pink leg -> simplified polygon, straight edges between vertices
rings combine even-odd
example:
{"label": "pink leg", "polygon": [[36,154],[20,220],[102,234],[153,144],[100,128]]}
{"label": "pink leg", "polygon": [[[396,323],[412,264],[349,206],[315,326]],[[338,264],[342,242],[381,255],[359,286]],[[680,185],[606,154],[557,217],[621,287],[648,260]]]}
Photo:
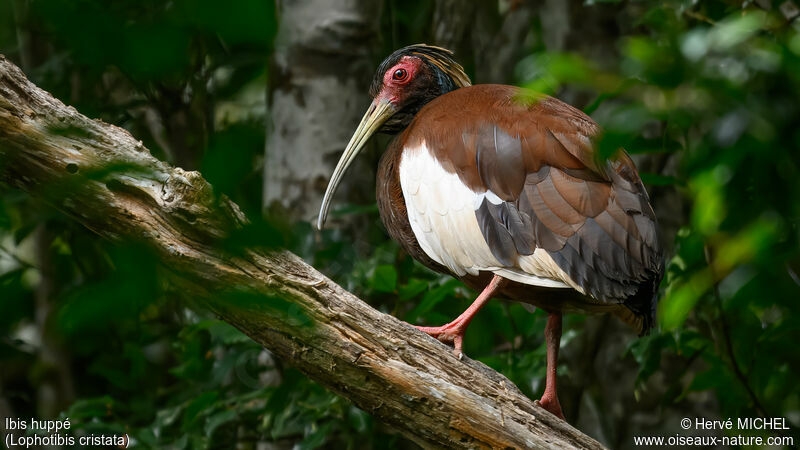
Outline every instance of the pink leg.
{"label": "pink leg", "polygon": [[445,325],[438,327],[425,327],[415,326],[420,330],[445,343],[452,343],[454,346],[454,352],[458,357],[462,357],[462,347],[463,339],[466,329],[476,313],[492,298],[501,287],[505,284],[506,280],[498,275],[494,275],[488,285],[480,294],[468,309],[463,312],[460,316],[453,321]]}
{"label": "pink leg", "polygon": [[558,354],[562,329],[562,314],[550,312],[545,330],[545,334],[547,349],[547,362],[546,385],[544,393],[539,401],[539,405],[545,409],[563,420],[564,418],[558,398],[556,384]]}

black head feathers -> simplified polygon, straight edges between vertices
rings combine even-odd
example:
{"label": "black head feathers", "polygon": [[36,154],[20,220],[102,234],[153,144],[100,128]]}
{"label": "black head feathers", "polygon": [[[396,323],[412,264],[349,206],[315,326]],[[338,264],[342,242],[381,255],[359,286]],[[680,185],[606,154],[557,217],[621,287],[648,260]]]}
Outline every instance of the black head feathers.
{"label": "black head feathers", "polygon": [[373,98],[380,90],[383,83],[383,74],[397,63],[405,56],[414,56],[419,58],[429,65],[436,75],[443,91],[448,92],[463,87],[471,85],[471,81],[460,64],[453,59],[453,54],[450,50],[440,47],[423,44],[414,44],[395,51],[382,62],[377,71],[370,88],[370,94]]}

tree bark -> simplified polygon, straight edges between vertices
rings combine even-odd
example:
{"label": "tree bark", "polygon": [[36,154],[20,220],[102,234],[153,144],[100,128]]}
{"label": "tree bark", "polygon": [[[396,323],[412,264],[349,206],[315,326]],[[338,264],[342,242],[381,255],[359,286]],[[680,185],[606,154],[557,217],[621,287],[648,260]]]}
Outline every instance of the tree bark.
{"label": "tree bark", "polygon": [[505,84],[512,83],[515,64],[525,55],[526,36],[531,32],[530,22],[533,14],[533,4],[516,0],[505,2],[492,1],[486,2],[477,2],[470,0],[436,0],[433,16],[433,28],[432,32],[434,43],[454,51],[457,59],[466,67],[470,65],[474,66],[473,84],[498,83]]}
{"label": "tree bark", "polygon": [[[280,22],[275,51],[270,70],[263,201],[267,208],[278,202],[293,219],[311,220],[315,218],[330,174],[370,101],[366,90],[374,70],[371,56],[378,40],[381,2],[373,0],[294,0],[278,2]],[[339,191],[338,201],[373,201],[359,196],[371,190],[374,171],[363,158],[357,161]]]}
{"label": "tree bark", "polygon": [[504,377],[480,363],[456,358],[449,348],[391,316],[377,312],[287,251],[254,249],[226,252],[220,242],[231,232],[246,225],[246,219],[237,206],[225,197],[216,197],[212,188],[199,174],[172,167],[152,157],[147,149],[124,129],[86,118],[29,82],[17,67],[0,55],[0,180],[44,199],[100,235],[112,239],[135,239],[153,250],[190,301],[213,312],[321,384],[343,396],[424,447],[515,448],[602,448],[600,444],[538,407]]}

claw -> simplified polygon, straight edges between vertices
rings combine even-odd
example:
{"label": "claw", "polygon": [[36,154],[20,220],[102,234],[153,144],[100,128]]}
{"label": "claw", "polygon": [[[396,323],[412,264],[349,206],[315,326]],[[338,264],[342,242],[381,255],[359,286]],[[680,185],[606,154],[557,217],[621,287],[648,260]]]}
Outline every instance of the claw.
{"label": "claw", "polygon": [[452,322],[439,327],[426,327],[416,326],[414,327],[445,344],[452,344],[454,347],[453,354],[461,359],[463,356],[462,350],[463,342],[463,338],[469,321],[462,320],[459,318]]}

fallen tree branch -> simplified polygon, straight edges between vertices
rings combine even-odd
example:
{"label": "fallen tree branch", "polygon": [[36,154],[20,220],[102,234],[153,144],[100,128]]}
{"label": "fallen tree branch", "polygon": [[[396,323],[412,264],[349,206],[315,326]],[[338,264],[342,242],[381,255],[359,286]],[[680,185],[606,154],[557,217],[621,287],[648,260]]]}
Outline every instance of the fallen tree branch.
{"label": "fallen tree branch", "polygon": [[215,196],[210,185],[197,173],[174,168],[152,157],[146,148],[123,129],[87,118],[29,82],[20,70],[0,55],[0,180],[42,198],[98,234],[111,239],[136,239],[152,248],[191,300],[204,306],[319,383],[341,395],[424,447],[561,448],[602,448],[600,444],[537,406],[506,378],[482,364],[465,358],[462,362],[447,347],[389,315],[379,313],[289,252],[247,249],[234,253],[222,251],[218,242],[247,223],[239,208],[228,199]]}

